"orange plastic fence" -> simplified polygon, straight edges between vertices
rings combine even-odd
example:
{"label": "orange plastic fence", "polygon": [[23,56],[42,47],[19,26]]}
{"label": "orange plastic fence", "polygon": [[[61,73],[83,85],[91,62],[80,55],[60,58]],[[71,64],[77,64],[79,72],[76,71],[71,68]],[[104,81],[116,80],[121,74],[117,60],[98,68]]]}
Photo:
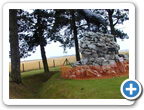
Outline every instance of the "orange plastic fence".
{"label": "orange plastic fence", "polygon": [[129,74],[129,61],[125,61],[121,62],[118,62],[114,64],[108,65],[99,66],[89,65],[81,65],[73,68],[61,65],[63,66],[61,66],[62,70],[62,77],[66,79],[101,79],[105,78],[120,77],[125,76]]}

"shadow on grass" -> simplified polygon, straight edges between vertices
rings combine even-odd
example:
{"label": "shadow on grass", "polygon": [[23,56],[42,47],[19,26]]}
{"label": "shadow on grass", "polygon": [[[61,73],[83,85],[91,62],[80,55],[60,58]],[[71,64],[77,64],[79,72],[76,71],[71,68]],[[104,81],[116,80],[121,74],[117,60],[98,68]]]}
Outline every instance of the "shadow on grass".
{"label": "shadow on grass", "polygon": [[9,87],[9,98],[12,99],[34,99],[39,98],[38,94],[37,94],[41,87],[42,87],[43,83],[50,79],[53,75],[59,72],[60,71],[51,71],[47,73],[41,73],[37,74],[39,73],[34,74],[33,72],[22,73],[21,78],[22,76],[22,83],[24,84],[17,84],[11,81],[8,83],[10,84]]}

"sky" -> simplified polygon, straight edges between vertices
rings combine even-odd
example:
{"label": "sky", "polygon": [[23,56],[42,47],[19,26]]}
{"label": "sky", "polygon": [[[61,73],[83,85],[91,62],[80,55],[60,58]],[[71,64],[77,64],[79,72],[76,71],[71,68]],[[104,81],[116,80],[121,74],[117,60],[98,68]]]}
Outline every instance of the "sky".
{"label": "sky", "polygon": [[[47,44],[46,48],[45,46],[46,56],[48,58],[53,57],[57,57],[67,55],[74,55],[75,53],[75,47],[70,48],[72,49],[67,48],[67,53],[64,53],[63,48],[64,47],[59,47],[61,44],[58,42],[54,43],[56,42],[51,42],[51,44]],[[42,59],[41,56],[40,47],[39,45],[36,49],[36,52],[35,53],[31,53],[31,56],[30,56],[26,58],[21,58],[21,61],[35,60]],[[121,39],[117,39],[117,42],[120,46],[120,51],[127,50],[129,50],[129,39],[125,39],[122,41]],[[130,38],[129,33],[129,21],[125,21],[123,25],[120,25],[115,28],[117,28],[122,30],[126,33],[127,33]],[[10,63],[10,58],[9,61]]]}

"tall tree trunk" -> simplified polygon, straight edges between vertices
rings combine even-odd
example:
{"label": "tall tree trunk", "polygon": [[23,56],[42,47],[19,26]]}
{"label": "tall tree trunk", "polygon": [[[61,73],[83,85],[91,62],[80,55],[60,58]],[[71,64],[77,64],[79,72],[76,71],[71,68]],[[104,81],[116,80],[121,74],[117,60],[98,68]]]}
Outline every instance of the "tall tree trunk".
{"label": "tall tree trunk", "polygon": [[109,20],[110,24],[111,34],[115,36],[114,37],[115,42],[117,42],[115,34],[115,29],[114,28],[112,16],[114,12],[114,9],[108,9],[107,11],[109,16]]}
{"label": "tall tree trunk", "polygon": [[44,71],[45,73],[50,71],[49,70],[49,69],[46,56],[45,53],[44,43],[44,39],[42,35],[43,34],[41,29],[42,25],[40,22],[41,18],[40,20],[40,16],[38,16],[38,20],[37,21],[39,25],[38,33],[39,32],[38,34],[40,47],[42,60],[43,62]]}
{"label": "tall tree trunk", "polygon": [[72,22],[74,35],[75,45],[76,57],[76,61],[80,61],[79,47],[78,43],[77,32],[77,28],[75,24],[75,18],[74,11],[72,11]]}
{"label": "tall tree trunk", "polygon": [[17,29],[18,31],[17,22],[17,10],[15,9],[10,9],[9,12],[9,25],[10,37],[10,41],[11,57],[11,75],[10,75],[13,82],[14,80],[14,82],[19,84],[23,82],[21,80],[20,67],[20,60],[19,47],[18,34]]}
{"label": "tall tree trunk", "polygon": [[[41,55],[43,63],[44,69],[45,74],[47,72],[49,72],[49,69],[46,56],[45,53],[45,49],[43,43],[43,36],[39,36],[40,44]],[[41,35],[43,34],[38,34]]]}

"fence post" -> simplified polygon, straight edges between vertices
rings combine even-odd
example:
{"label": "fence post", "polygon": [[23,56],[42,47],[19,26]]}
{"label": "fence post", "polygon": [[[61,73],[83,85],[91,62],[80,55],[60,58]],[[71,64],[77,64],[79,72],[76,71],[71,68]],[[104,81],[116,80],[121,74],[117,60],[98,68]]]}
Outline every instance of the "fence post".
{"label": "fence post", "polygon": [[24,73],[24,64],[22,64],[23,70]]}
{"label": "fence post", "polygon": [[55,68],[55,61],[53,59],[53,65]]}
{"label": "fence post", "polygon": [[40,61],[39,64],[39,69],[41,69],[40,65]]}

